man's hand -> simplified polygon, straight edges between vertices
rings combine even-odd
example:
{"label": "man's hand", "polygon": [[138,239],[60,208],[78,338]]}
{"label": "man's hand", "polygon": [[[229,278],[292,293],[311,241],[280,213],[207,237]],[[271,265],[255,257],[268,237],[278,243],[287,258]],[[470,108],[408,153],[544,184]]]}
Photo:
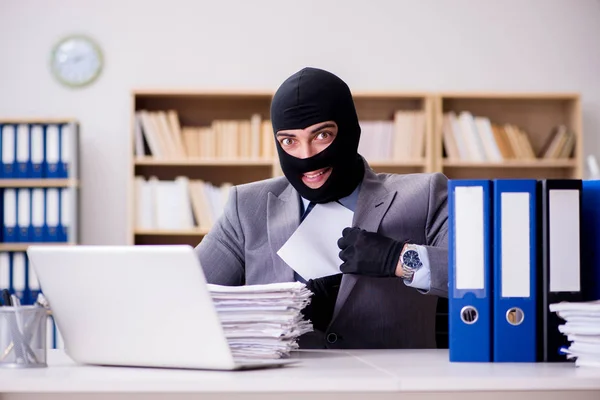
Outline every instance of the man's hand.
{"label": "man's hand", "polygon": [[343,273],[364,275],[374,277],[395,277],[401,251],[403,247],[403,243],[394,240],[385,236],[372,232],[368,232],[362,229],[354,227],[355,228],[345,228],[342,233],[342,237],[338,241],[338,246],[341,250],[339,256],[343,263],[339,268]]}
{"label": "man's hand", "polygon": [[303,315],[308,319],[312,321],[313,327],[318,330],[325,332],[332,318],[335,305],[342,277],[342,273],[315,279],[308,280],[306,284],[308,289],[312,291],[313,295],[311,299],[311,303],[302,310]]}

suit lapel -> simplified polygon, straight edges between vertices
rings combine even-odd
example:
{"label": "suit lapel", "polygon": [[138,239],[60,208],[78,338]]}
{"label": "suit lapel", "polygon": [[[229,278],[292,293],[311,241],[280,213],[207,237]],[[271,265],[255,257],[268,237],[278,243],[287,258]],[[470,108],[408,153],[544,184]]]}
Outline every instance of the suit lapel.
{"label": "suit lapel", "polygon": [[271,249],[271,253],[273,264],[272,281],[276,282],[289,281],[294,281],[294,271],[276,253],[290,237],[300,224],[300,207],[298,195],[290,183],[287,188],[278,196],[268,192],[267,216],[268,238]]}
{"label": "suit lapel", "polygon": [[[377,179],[377,175],[365,164],[365,176],[361,185],[355,213],[353,219],[353,226],[359,227],[370,232],[377,232],[382,221],[396,195],[396,191],[388,191],[381,182]],[[342,280],[332,319],[332,323],[339,313],[355,285],[359,276],[354,275],[345,274]]]}

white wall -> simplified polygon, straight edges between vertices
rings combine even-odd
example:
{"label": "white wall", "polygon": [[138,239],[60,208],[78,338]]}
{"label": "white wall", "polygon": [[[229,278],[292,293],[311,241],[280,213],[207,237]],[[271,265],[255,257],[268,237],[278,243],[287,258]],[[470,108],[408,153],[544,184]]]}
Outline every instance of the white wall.
{"label": "white wall", "polygon": [[[360,0],[311,0],[295,1],[273,0],[206,1],[194,0],[109,0],[99,1],[67,0],[0,0],[0,117],[29,116],[73,116],[81,121],[83,170],[82,204],[83,212],[82,242],[92,244],[122,244],[126,242],[126,188],[129,170],[130,90],[135,87],[230,88],[274,89],[287,76],[306,65],[323,67],[339,74],[354,89],[421,90],[577,91],[582,93],[586,152],[598,152],[600,145],[597,135],[600,125],[600,3],[595,0],[505,0],[501,1],[465,0]],[[51,48],[61,36],[80,31],[92,36],[102,45],[107,65],[99,81],[85,90],[71,90],[60,86],[49,73],[48,59]]]}

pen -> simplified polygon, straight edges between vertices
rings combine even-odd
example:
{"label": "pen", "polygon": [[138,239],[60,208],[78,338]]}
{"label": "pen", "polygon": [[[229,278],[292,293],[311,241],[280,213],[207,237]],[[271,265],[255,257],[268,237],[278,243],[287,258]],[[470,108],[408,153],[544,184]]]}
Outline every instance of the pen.
{"label": "pen", "polygon": [[12,306],[12,303],[10,293],[8,289],[3,289],[2,292],[2,296],[3,302],[5,306]]}

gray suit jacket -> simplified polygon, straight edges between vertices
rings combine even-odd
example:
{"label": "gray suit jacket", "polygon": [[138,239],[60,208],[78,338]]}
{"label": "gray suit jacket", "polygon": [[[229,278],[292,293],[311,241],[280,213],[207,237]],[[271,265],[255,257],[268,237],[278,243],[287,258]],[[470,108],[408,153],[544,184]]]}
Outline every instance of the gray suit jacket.
{"label": "gray suit jacket", "polygon": [[[375,174],[367,165],[353,220],[353,225],[396,239],[426,246],[431,270],[431,288],[427,296],[405,285],[400,278],[373,278],[345,274],[342,280],[332,320],[327,332],[316,332],[303,336],[300,341],[301,348],[435,348],[435,315],[437,296],[447,297],[448,285],[447,262],[448,258],[447,231],[447,178],[441,174]],[[261,284],[294,280],[294,272],[276,253],[300,224],[300,197],[284,176],[232,187],[223,215],[195,249],[209,283],[225,285]]]}

